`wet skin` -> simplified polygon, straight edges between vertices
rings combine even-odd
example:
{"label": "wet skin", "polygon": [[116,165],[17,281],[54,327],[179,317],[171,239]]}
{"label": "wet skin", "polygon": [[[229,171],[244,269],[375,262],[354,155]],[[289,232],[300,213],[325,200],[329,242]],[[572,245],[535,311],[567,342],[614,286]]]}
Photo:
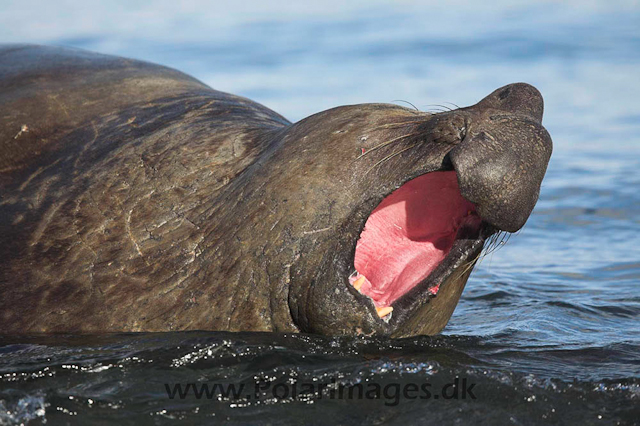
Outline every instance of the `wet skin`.
{"label": "wet skin", "polygon": [[[536,202],[552,149],[551,139],[542,125],[543,101],[537,89],[522,82],[502,87],[472,106],[434,115],[384,103],[337,107],[293,123],[265,107],[248,99],[216,91],[178,71],[147,63],[71,49],[21,45],[0,47],[0,316],[4,333],[205,330],[297,331],[327,334],[382,334],[396,337],[438,333],[447,323],[486,240],[500,231],[515,232],[523,226]],[[461,226],[446,256],[428,276],[392,303],[393,314],[381,318],[372,300],[350,284],[357,242],[369,216],[385,197],[412,179],[430,172],[455,172],[461,195],[475,206],[478,226]]]}

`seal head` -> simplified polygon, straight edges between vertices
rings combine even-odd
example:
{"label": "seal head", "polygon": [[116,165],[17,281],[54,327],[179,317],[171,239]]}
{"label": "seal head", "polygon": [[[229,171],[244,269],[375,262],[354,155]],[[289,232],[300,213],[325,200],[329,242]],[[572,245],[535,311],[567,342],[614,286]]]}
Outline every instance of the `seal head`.
{"label": "seal head", "polygon": [[[444,113],[429,115],[377,106],[346,107],[319,114],[294,125],[308,135],[307,143],[322,150],[314,153],[314,158],[335,157],[335,152],[348,152],[354,143],[363,150],[358,155],[328,162],[351,172],[322,168],[327,182],[335,183],[325,198],[311,197],[338,222],[337,232],[312,234],[313,247],[323,247],[319,256],[302,256],[294,265],[289,300],[294,320],[305,331],[323,333],[373,333],[400,336],[437,333],[446,325],[458,301],[468,277],[487,239],[499,231],[515,232],[521,228],[533,209],[552,149],[551,139],[541,123],[543,103],[540,93],[529,84],[517,83],[500,88],[475,105]],[[316,143],[310,130],[318,127],[322,121],[324,140]],[[304,174],[317,175],[320,171],[300,171],[299,183],[304,182]],[[342,138],[326,138],[327,133]],[[316,223],[325,224],[319,216]],[[380,313],[390,312],[381,319]]]}

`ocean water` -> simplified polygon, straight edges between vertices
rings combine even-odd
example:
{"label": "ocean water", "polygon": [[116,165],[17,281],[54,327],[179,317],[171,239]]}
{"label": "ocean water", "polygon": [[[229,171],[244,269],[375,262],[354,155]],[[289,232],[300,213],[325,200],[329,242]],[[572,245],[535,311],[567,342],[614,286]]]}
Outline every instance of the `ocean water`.
{"label": "ocean water", "polygon": [[[485,256],[472,275],[457,310],[442,335],[398,340],[366,338],[329,338],[307,335],[193,332],[83,336],[0,337],[0,424],[166,424],[180,421],[190,424],[612,424],[640,424],[640,3],[604,1],[528,2],[415,1],[291,3],[185,1],[136,2],[0,1],[0,42],[27,42],[71,46],[160,63],[185,71],[215,88],[253,98],[294,121],[330,107],[365,102],[410,102],[423,111],[472,104],[502,85],[523,80],[536,86],[545,98],[545,125],[554,140],[554,151],[537,206],[526,226],[499,249]],[[198,397],[192,392],[204,383],[216,392]],[[183,398],[174,386],[198,385]]]}

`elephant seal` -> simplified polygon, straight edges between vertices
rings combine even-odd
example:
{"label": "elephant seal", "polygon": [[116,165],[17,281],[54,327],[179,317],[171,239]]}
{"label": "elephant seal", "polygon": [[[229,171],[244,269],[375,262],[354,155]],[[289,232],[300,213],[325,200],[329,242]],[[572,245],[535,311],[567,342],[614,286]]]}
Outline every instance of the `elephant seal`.
{"label": "elephant seal", "polygon": [[244,98],[216,91],[181,72],[148,63],[72,49],[11,44],[0,48],[0,322],[3,333],[159,331],[197,329],[389,335],[395,337],[437,333],[446,325],[485,242],[500,233],[520,230],[533,209],[552,150],[551,138],[542,125],[543,99],[535,88],[523,82],[502,87],[472,106],[435,114],[384,104],[347,105],[321,112],[293,124],[268,108]]}

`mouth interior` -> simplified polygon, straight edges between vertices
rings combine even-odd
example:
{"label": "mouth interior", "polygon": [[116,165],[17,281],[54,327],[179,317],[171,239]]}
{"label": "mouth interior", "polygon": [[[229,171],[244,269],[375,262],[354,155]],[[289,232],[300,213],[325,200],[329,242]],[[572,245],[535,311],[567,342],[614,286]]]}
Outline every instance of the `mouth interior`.
{"label": "mouth interior", "polygon": [[[455,240],[459,228],[463,225],[480,226],[481,220],[477,214],[474,204],[463,198],[460,192],[455,171],[445,171],[428,173],[409,181],[385,198],[369,217],[357,243],[354,264],[357,272],[348,279],[352,284],[362,276],[366,277],[359,290],[372,299],[377,308],[387,307],[430,275],[447,256]],[[429,290],[436,295],[439,283]]]}

